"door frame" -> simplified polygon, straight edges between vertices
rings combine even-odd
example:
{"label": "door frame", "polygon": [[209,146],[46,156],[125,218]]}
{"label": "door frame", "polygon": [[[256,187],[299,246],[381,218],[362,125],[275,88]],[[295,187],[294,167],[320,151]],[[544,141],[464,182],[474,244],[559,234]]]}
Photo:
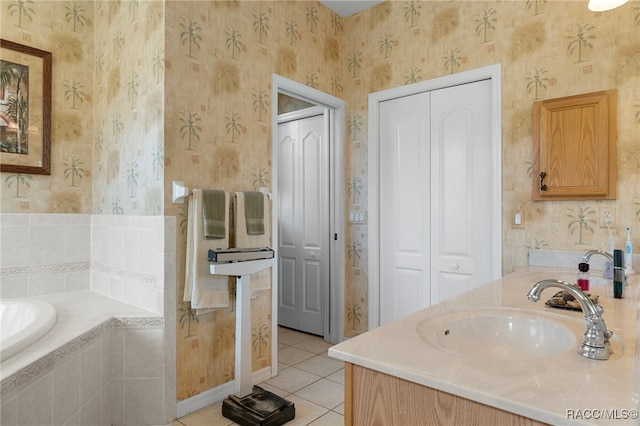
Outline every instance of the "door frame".
{"label": "door frame", "polygon": [[[325,289],[325,328],[325,340],[335,344],[343,340],[344,332],[344,282],[345,278],[344,263],[345,214],[344,209],[344,145],[345,101],[305,85],[272,73],[271,119],[272,137],[272,185],[273,201],[272,229],[276,231],[272,233],[272,249],[277,250],[278,242],[277,222],[279,217],[277,184],[278,170],[277,148],[278,144],[278,93],[282,93],[314,104],[327,109],[330,129],[328,136],[329,148],[329,233],[329,288]],[[272,270],[272,375],[277,375],[278,287],[278,265],[275,261]],[[278,254],[276,250],[275,256],[277,260]]]}
{"label": "door frame", "polygon": [[369,212],[368,269],[368,330],[380,326],[380,274],[379,267],[380,261],[379,244],[380,232],[379,209],[380,205],[379,194],[379,146],[380,142],[379,131],[379,106],[381,102],[429,91],[490,79],[492,83],[491,92],[491,112],[492,120],[491,129],[493,136],[491,157],[494,164],[494,174],[490,190],[494,201],[492,221],[496,230],[491,241],[493,249],[492,275],[498,277],[502,275],[502,193],[501,189],[502,173],[501,163],[502,151],[501,63],[475,69],[369,94],[368,99],[368,132],[369,136],[368,159],[368,208]]}

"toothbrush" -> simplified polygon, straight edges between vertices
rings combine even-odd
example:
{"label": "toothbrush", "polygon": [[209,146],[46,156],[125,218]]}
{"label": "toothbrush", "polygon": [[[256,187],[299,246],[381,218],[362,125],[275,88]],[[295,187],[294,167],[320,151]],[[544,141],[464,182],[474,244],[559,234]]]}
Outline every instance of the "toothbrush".
{"label": "toothbrush", "polygon": [[635,271],[633,267],[633,245],[631,237],[631,230],[629,226],[626,227],[627,236],[627,240],[625,244],[624,256],[624,260],[625,274],[628,275],[635,274]]}

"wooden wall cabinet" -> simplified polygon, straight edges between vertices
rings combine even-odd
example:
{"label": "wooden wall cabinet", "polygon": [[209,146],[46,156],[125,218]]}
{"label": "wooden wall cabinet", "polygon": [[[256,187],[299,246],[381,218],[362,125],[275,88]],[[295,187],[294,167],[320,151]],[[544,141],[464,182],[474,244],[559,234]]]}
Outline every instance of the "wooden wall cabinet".
{"label": "wooden wall cabinet", "polygon": [[535,102],[533,111],[534,127],[534,150],[533,173],[534,181],[533,200],[561,200],[616,199],[616,162],[617,124],[616,120],[617,102],[616,89],[585,94]]}

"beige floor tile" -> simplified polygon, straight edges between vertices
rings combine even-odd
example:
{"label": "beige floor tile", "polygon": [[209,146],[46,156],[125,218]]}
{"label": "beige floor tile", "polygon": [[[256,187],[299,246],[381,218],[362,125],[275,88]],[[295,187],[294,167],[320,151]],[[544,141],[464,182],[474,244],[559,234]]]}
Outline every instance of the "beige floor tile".
{"label": "beige floor tile", "polygon": [[310,358],[316,355],[314,353],[302,350],[295,347],[288,347],[278,351],[278,362],[291,366]]}
{"label": "beige floor tile", "polygon": [[289,367],[290,366],[283,363],[279,362],[278,363],[278,373],[285,369]]}
{"label": "beige floor tile", "polygon": [[263,383],[267,384],[288,392],[293,393],[307,386],[312,383],[321,379],[321,377],[293,367],[291,367],[284,370],[274,377]]}
{"label": "beige floor tile", "polygon": [[222,401],[219,401],[190,414],[179,419],[180,423],[186,426],[225,426],[235,424],[232,420],[225,418],[222,414]]}
{"label": "beige floor tile", "polygon": [[322,377],[325,377],[334,373],[344,368],[344,363],[341,361],[335,360],[322,355],[318,355],[295,364],[295,367],[300,369]]}
{"label": "beige floor tile", "polygon": [[335,412],[344,416],[344,402],[333,409]]}
{"label": "beige floor tile", "polygon": [[322,379],[311,384],[296,392],[296,395],[328,409],[333,409],[344,402],[344,391],[343,386],[335,382],[326,379]]}
{"label": "beige floor tile", "polygon": [[296,415],[294,419],[286,424],[286,426],[306,426],[329,411],[327,409],[295,395],[290,395],[288,400],[294,403]]}
{"label": "beige floor tile", "polygon": [[258,386],[265,390],[270,392],[278,396],[286,399],[287,396],[290,395],[290,392],[277,388],[265,382],[262,383],[258,385]]}
{"label": "beige floor tile", "polygon": [[304,333],[292,330],[279,328],[278,335],[278,342],[287,345],[295,345],[309,339],[314,338],[314,336]]}
{"label": "beige floor tile", "polygon": [[315,354],[326,354],[329,348],[334,345],[328,342],[325,342],[322,338],[318,337],[315,337],[308,339],[294,345],[297,348],[305,350],[311,352]]}
{"label": "beige floor tile", "polygon": [[330,375],[326,376],[326,378],[335,382],[339,383],[343,385],[345,384],[344,373],[344,367]]}
{"label": "beige floor tile", "polygon": [[310,426],[339,426],[344,424],[344,416],[333,411],[329,411],[329,412],[325,414],[311,423],[310,422]]}

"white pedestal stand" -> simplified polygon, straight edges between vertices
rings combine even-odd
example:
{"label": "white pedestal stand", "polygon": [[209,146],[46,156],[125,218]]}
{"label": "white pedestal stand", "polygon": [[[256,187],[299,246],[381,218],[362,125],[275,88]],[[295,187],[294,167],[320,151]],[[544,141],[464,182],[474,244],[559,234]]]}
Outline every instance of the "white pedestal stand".
{"label": "white pedestal stand", "polygon": [[257,260],[228,263],[210,264],[210,274],[236,276],[237,280],[236,291],[236,326],[235,349],[235,373],[234,394],[223,400],[222,415],[242,425],[267,425],[274,426],[283,424],[295,417],[295,411],[294,404],[258,387],[252,385],[251,323],[251,303],[250,276],[272,266],[274,259],[262,259]]}
{"label": "white pedestal stand", "polygon": [[252,392],[251,320],[250,289],[250,276],[272,266],[274,259],[259,259],[261,260],[215,264],[210,264],[210,273],[216,275],[237,276],[236,295],[236,325],[235,348],[235,381],[234,394],[238,397],[244,397]]}

